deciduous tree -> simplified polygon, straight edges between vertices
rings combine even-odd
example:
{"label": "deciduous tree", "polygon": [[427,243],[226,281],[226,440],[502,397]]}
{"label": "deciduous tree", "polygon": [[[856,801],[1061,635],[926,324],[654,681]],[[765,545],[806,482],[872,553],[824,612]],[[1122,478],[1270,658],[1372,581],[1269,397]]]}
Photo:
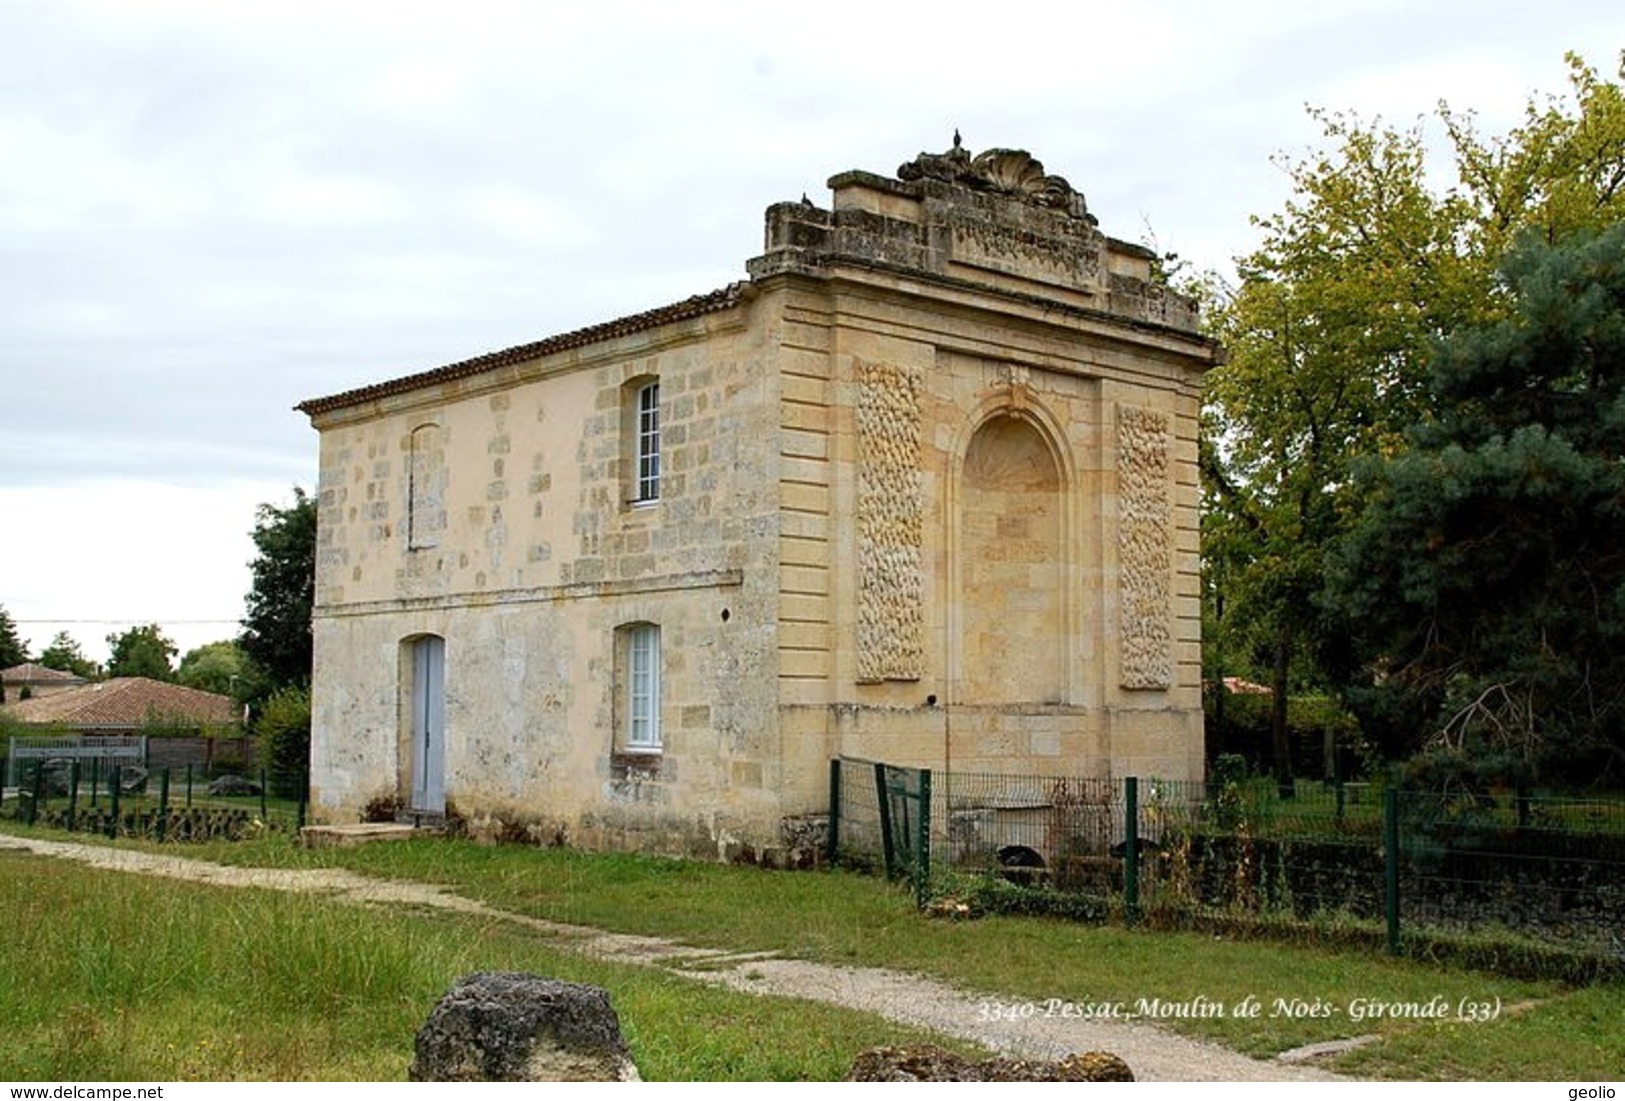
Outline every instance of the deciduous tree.
{"label": "deciduous tree", "polygon": [[179,649],[165,636],[158,624],[149,624],[106,636],[111,652],[106,674],[111,678],[140,676],[163,681],[173,681],[175,675],[172,662]]}
{"label": "deciduous tree", "polygon": [[189,651],[182,657],[176,672],[176,681],[185,686],[230,696],[241,702],[261,695],[263,675],[235,640],[224,640],[206,644]]}
{"label": "deciduous tree", "polygon": [[1360,509],[1360,488],[1350,474],[1357,460],[1399,447],[1406,427],[1435,415],[1426,371],[1434,342],[1454,332],[1486,325],[1507,314],[1512,300],[1495,273],[1504,248],[1522,230],[1551,238],[1625,218],[1625,101],[1618,86],[1571,57],[1571,98],[1531,101],[1524,124],[1502,138],[1481,138],[1470,115],[1439,110],[1452,143],[1460,183],[1442,193],[1431,184],[1421,126],[1403,131],[1342,116],[1321,117],[1334,151],[1289,166],[1295,193],[1281,213],[1259,221],[1263,244],[1240,264],[1240,285],[1208,299],[1212,328],[1229,349],[1230,361],[1210,374],[1202,457],[1205,503],[1204,546],[1210,591],[1226,597],[1225,628],[1254,643],[1253,674],[1266,671],[1276,695],[1276,770],[1284,786],[1292,782],[1285,742],[1285,704],[1295,676],[1335,683],[1346,670],[1341,635],[1322,604],[1326,553]]}
{"label": "deciduous tree", "polygon": [[293,504],[285,508],[271,504],[260,504],[252,537],[259,554],[251,564],[252,586],[246,598],[247,610],[239,642],[245,652],[264,670],[273,686],[307,685],[311,674],[312,654],[311,615],[314,598],[317,502],[295,486]]}

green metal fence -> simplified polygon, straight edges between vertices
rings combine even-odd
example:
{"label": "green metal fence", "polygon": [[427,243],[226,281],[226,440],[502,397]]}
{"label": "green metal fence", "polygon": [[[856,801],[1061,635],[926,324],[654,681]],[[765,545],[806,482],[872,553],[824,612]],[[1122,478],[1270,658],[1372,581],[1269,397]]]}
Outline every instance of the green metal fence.
{"label": "green metal fence", "polygon": [[16,761],[18,784],[0,790],[0,817],[72,831],[177,841],[243,838],[278,832],[297,832],[306,821],[306,778],[258,770],[253,776],[207,777],[202,769],[189,766],[148,770],[140,765],[98,759],[58,758]]}
{"label": "green metal fence", "polygon": [[842,756],[831,761],[830,782],[832,795],[828,853],[832,865],[841,859],[883,869],[888,879],[910,880],[922,907],[929,899],[932,815],[932,783],[930,770],[886,764]]}
{"label": "green metal fence", "polygon": [[899,850],[913,838],[906,868],[921,899],[928,897],[932,873],[983,873],[1046,892],[1088,896],[1129,922],[1151,913],[1164,918],[1233,918],[1286,923],[1351,918],[1381,932],[1393,952],[1410,932],[1508,934],[1625,963],[1625,800],[1543,796],[1517,792],[1471,794],[1406,791],[1360,784],[1299,783],[1296,796],[1284,799],[1269,781],[1203,783],[937,772],[844,758],[832,763],[830,858],[899,872]]}

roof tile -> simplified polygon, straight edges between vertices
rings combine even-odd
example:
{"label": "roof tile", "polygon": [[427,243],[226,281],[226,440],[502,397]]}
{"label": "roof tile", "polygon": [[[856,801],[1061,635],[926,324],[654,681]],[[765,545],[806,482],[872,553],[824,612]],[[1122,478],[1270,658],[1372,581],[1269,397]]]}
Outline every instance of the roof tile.
{"label": "roof tile", "polygon": [[465,378],[490,370],[538,358],[561,351],[577,348],[731,308],[746,300],[745,283],[736,282],[718,290],[694,296],[677,303],[483,355],[430,370],[328,396],[307,400],[294,408],[311,416],[432,385]]}
{"label": "roof tile", "polygon": [[129,677],[88,684],[0,707],[8,717],[28,724],[52,724],[84,728],[137,728],[153,720],[175,719],[212,725],[226,725],[236,720],[236,705],[230,697],[140,677]]}

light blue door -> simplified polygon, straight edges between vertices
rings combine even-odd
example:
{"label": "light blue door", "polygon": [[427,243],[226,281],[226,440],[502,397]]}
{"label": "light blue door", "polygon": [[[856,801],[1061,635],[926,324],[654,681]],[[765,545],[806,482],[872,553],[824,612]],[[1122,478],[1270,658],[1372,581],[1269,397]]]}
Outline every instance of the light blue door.
{"label": "light blue door", "polygon": [[412,743],[412,810],[443,813],[445,805],[444,778],[445,756],[445,698],[444,694],[445,642],[441,637],[429,636],[413,642]]}

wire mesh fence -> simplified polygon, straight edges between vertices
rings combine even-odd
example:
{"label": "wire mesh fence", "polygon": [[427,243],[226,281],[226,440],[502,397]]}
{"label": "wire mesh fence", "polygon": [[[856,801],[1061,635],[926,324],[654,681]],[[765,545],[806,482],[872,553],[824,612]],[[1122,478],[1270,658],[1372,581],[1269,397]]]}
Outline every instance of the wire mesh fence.
{"label": "wire mesh fence", "polygon": [[191,766],[149,769],[139,764],[93,757],[23,759],[16,762],[17,784],[0,789],[0,818],[71,831],[172,841],[234,840],[274,833],[293,833],[305,825],[307,777],[260,769],[247,776],[229,774],[210,777],[204,769]]}
{"label": "wire mesh fence", "polygon": [[[1398,951],[1402,930],[1511,936],[1570,948],[1625,963],[1625,799],[1536,796],[1527,792],[1477,793],[1404,791],[1365,784],[1300,783],[1289,797],[1267,780],[1219,783],[914,771],[930,794],[925,869],[941,878],[943,872],[981,874],[1036,890],[1091,896],[1102,914],[1237,918],[1290,924],[1325,920],[1365,922]],[[885,783],[874,762],[845,760],[832,767],[832,854],[848,863],[886,865],[880,796]]]}

